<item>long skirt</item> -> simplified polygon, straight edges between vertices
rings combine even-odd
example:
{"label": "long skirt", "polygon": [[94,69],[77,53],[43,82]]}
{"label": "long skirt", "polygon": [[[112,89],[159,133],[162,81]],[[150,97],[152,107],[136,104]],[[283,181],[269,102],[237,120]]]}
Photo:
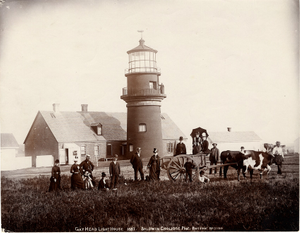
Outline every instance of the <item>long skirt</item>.
{"label": "long skirt", "polygon": [[158,163],[157,165],[154,161],[154,164],[153,162],[150,168],[149,175],[150,180],[159,180],[160,173],[160,169],[158,165]]}
{"label": "long skirt", "polygon": [[82,178],[80,174],[72,174],[71,179],[71,187],[73,190],[77,188],[82,189],[84,188],[84,184]]}
{"label": "long skirt", "polygon": [[56,180],[55,182],[53,177],[51,177],[50,180],[49,192],[54,191],[59,191],[57,190],[61,189],[60,184],[60,177],[56,179]]}

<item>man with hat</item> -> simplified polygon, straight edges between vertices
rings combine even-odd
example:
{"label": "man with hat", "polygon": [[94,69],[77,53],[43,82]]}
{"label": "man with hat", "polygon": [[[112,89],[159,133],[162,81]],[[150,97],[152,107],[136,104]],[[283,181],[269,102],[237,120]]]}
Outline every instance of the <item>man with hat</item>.
{"label": "man with hat", "polygon": [[90,160],[90,156],[91,157],[88,153],[86,156],[86,159],[80,163],[80,168],[82,172],[82,174],[83,176],[86,172],[87,170],[90,174],[91,179],[92,177],[92,183],[94,187],[96,185],[95,180],[92,174],[93,168],[94,170],[94,166],[93,164]]}
{"label": "man with hat", "polygon": [[281,145],[280,147],[280,142],[278,141],[277,140],[276,145],[273,149],[272,153],[275,157],[275,160],[274,158],[275,163],[278,167],[278,172],[276,173],[282,175],[282,163],[284,160],[284,155]]}
{"label": "man with hat", "polygon": [[117,186],[119,176],[121,171],[120,166],[121,165],[117,162],[118,156],[116,153],[115,156],[114,161],[111,162],[109,167],[109,171],[111,179],[111,183],[110,188],[114,190],[117,190],[116,186]]}
{"label": "man with hat", "polygon": [[180,135],[179,142],[176,147],[176,152],[174,156],[181,154],[186,154],[186,147],[184,143],[183,142],[183,137],[181,136]]}
{"label": "man with hat", "polygon": [[[217,163],[219,159],[219,149],[217,147],[217,143],[212,143],[213,147],[211,150],[210,157],[209,156],[210,161],[210,165],[217,165]],[[215,166],[215,172],[214,174],[218,173],[217,172],[217,168]],[[212,169],[211,167],[209,174],[212,174]]]}
{"label": "man with hat", "polygon": [[141,149],[142,148],[138,147],[137,146],[136,153],[132,155],[130,162],[132,165],[134,169],[134,176],[135,180],[137,180],[138,172],[140,173],[141,180],[144,180],[143,163],[141,157]]}
{"label": "man with hat", "polygon": [[202,150],[205,154],[209,154],[210,152],[209,148],[208,150],[209,146],[209,143],[207,139],[207,136],[204,132],[202,135]]}
{"label": "man with hat", "polygon": [[149,176],[150,180],[159,180],[160,172],[160,157],[158,155],[158,151],[155,147],[153,151],[154,155],[150,158],[148,165],[147,166],[149,169]]}
{"label": "man with hat", "polygon": [[102,177],[99,182],[98,186],[98,190],[100,190],[105,191],[109,189],[107,184],[105,180],[106,175],[105,172],[102,172]]}

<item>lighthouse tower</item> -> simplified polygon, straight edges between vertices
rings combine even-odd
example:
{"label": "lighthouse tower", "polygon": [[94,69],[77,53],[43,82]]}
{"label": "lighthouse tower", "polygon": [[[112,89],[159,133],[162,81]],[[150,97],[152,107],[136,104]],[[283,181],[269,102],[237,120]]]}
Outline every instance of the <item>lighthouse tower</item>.
{"label": "lighthouse tower", "polygon": [[156,60],[157,51],[145,45],[145,41],[141,38],[137,47],[127,52],[129,56],[129,68],[125,70],[125,75],[127,78],[127,87],[123,88],[121,99],[123,99],[127,104],[127,156],[129,156],[135,152],[137,147],[141,147],[142,151],[141,156],[144,158],[149,157],[153,155],[153,148],[157,148],[161,157],[163,152],[161,118],[161,102],[166,96],[164,93],[164,86],[159,82],[160,71],[157,67]]}

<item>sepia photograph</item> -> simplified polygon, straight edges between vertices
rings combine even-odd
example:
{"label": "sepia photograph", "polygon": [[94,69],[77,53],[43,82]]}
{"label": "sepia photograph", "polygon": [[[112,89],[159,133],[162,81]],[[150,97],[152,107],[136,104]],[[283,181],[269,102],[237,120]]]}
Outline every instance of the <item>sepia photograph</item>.
{"label": "sepia photograph", "polygon": [[1,232],[179,232],[240,231],[299,231],[299,155],[300,143],[299,22],[299,0],[169,0],[0,0],[0,94]]}

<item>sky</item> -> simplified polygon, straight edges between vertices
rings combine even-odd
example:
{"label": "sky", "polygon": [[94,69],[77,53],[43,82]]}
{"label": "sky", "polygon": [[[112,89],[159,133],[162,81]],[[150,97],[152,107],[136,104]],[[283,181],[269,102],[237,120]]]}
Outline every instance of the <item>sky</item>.
{"label": "sky", "polygon": [[161,70],[160,82],[164,84],[167,98],[162,101],[161,111],[168,114],[188,138],[193,128],[201,127],[214,132],[226,131],[228,126],[234,131],[253,131],[265,142],[274,143],[279,140],[284,144],[291,144],[299,135],[299,73],[298,66],[299,2],[295,0],[151,0],[115,0],[105,1],[87,0],[83,1],[73,0],[29,0],[23,1],[5,0],[0,9],[0,129],[2,133],[13,133],[19,143],[23,143],[38,111],[52,111],[52,103],[60,103],[60,111],[81,111],[81,104],[88,104],[89,111],[126,112],[126,103],[120,99],[122,88],[127,86],[124,70],[128,67],[128,50],[138,46],[141,35],[137,30],[143,30],[143,38],[147,46],[157,50],[157,63]]}

